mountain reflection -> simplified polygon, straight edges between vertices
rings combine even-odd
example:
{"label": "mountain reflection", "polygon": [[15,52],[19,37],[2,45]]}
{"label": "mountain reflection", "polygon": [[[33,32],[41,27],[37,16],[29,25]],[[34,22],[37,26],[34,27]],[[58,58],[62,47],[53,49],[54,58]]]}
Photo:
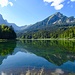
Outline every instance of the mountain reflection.
{"label": "mountain reflection", "polygon": [[24,48],[28,51],[33,53],[39,56],[43,57],[48,60],[48,61],[53,63],[59,66],[68,61],[70,61],[74,62],[75,58],[75,41],[71,41],[67,40],[63,41],[64,40],[55,41],[51,40],[53,41],[47,40],[41,40],[43,41],[39,40],[41,41],[37,40],[32,41],[34,40],[26,40],[24,41],[19,41],[18,44],[19,47],[23,47]]}

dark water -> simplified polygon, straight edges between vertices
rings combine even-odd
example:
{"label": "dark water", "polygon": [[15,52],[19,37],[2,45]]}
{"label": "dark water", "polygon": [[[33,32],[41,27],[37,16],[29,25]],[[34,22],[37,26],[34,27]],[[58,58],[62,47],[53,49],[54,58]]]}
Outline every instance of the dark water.
{"label": "dark water", "polygon": [[41,41],[40,39],[40,41],[36,40],[35,41],[27,40],[25,41],[12,41],[4,42],[0,42],[0,75],[75,75],[75,41],[68,41],[70,40],[62,41],[55,41],[45,40]]}

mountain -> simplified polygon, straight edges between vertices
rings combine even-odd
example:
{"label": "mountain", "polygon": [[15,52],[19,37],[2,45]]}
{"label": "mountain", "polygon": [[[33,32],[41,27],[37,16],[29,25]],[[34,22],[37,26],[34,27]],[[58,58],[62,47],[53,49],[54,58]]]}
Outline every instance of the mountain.
{"label": "mountain", "polygon": [[16,32],[19,31],[17,32],[25,33],[31,31],[36,31],[40,29],[49,29],[49,30],[54,28],[52,27],[56,28],[55,27],[57,28],[57,26],[72,25],[74,25],[75,24],[75,20],[74,16],[68,17],[59,12],[56,12],[56,13],[50,16],[43,20],[32,25],[27,25],[19,27],[20,26],[18,26],[14,23],[9,23],[6,19],[5,21],[0,13],[0,26],[2,24],[6,24],[7,26],[11,26],[12,24],[12,26]]}
{"label": "mountain", "polygon": [[42,21],[36,23],[30,26],[22,31],[18,34],[16,35],[20,38],[22,38],[25,39],[23,38],[28,39],[38,39],[42,38],[40,39],[45,38],[75,38],[75,18],[73,16],[69,17],[66,16],[59,12],[56,12],[56,13],[48,17]]}
{"label": "mountain", "polygon": [[19,26],[20,30],[24,30],[31,26],[32,25],[25,25],[20,27]]}
{"label": "mountain", "polygon": [[11,24],[15,31],[16,31],[20,29],[16,24],[12,23],[8,23],[8,21],[3,19],[2,15],[0,13],[0,25],[3,24],[8,25],[6,26],[11,26]]}
{"label": "mountain", "polygon": [[28,26],[27,25],[19,27],[20,26],[18,26],[14,23],[9,23],[8,21],[3,19],[2,15],[0,13],[0,25],[3,24],[8,25],[6,26],[11,26],[12,24],[12,26],[16,32],[19,31],[20,31],[27,28]]}
{"label": "mountain", "polygon": [[50,16],[42,21],[38,22],[34,24],[27,29],[32,30],[34,30],[44,28],[49,26],[58,25],[71,24],[75,22],[75,20],[74,16],[68,17],[59,12],[56,12],[56,13]]}

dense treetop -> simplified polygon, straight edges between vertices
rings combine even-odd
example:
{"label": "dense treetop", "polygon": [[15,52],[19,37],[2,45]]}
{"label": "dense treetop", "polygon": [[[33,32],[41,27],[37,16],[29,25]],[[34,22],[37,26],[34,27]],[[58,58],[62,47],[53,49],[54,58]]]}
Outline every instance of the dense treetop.
{"label": "dense treetop", "polygon": [[12,26],[9,27],[3,24],[1,25],[0,26],[0,39],[16,39],[16,34]]}

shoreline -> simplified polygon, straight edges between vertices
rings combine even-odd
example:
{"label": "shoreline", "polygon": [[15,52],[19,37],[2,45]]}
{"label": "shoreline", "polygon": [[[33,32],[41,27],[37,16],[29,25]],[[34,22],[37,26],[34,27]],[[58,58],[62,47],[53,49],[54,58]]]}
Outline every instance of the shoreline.
{"label": "shoreline", "polygon": [[44,39],[21,39],[17,38],[17,40],[75,40],[75,39],[70,39],[60,38],[56,38]]}
{"label": "shoreline", "polygon": [[0,43],[1,42],[13,41],[18,40],[16,39],[0,39]]}
{"label": "shoreline", "polygon": [[70,39],[60,38],[56,38],[44,39],[23,39],[17,38],[15,39],[0,39],[0,43],[1,42],[13,41],[26,40],[75,40],[74,38]]}

